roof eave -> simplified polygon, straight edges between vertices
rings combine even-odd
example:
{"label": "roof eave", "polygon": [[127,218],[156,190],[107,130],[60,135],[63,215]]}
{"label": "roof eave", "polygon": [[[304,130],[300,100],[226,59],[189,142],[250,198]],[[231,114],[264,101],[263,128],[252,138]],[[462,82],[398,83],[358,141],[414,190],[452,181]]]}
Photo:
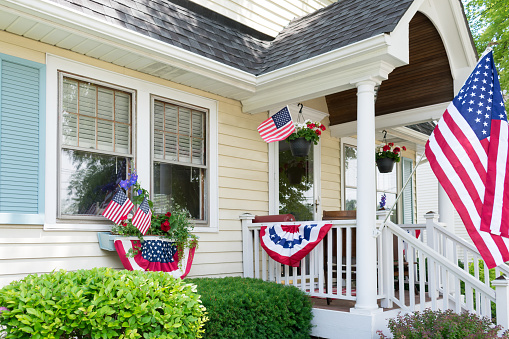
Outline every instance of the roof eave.
{"label": "roof eave", "polygon": [[207,78],[226,83],[241,89],[238,99],[255,92],[256,79],[255,75],[224,64],[219,62],[130,30],[76,11],[47,0],[0,0],[0,10],[10,12],[29,19],[40,21],[64,31],[89,38],[119,49],[137,54]]}

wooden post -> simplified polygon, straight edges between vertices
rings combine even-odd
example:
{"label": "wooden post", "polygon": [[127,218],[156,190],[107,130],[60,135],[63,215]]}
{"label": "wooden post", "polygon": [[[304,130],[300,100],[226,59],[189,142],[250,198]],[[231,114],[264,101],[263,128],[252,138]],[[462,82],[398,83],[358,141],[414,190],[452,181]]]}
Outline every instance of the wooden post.
{"label": "wooden post", "polygon": [[509,280],[504,276],[500,276],[491,282],[495,288],[496,294],[496,315],[497,325],[501,325],[504,331],[509,329]]}
{"label": "wooden post", "polygon": [[253,237],[248,227],[252,224],[252,220],[256,217],[254,215],[247,213],[240,215],[242,226],[243,251],[243,271],[244,277],[254,277],[253,260]]}

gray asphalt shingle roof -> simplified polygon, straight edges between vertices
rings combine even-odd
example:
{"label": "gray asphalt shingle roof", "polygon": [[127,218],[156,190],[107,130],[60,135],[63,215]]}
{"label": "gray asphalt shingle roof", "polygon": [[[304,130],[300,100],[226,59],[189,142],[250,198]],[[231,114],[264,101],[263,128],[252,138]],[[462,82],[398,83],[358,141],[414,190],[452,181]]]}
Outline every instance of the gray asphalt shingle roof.
{"label": "gray asphalt shingle roof", "polygon": [[257,75],[269,72],[325,53],[382,33],[387,33],[393,30],[413,0],[341,0],[306,16],[293,20],[274,39],[212,11],[186,0],[51,0],[58,3],[119,26],[129,29],[244,71]]}

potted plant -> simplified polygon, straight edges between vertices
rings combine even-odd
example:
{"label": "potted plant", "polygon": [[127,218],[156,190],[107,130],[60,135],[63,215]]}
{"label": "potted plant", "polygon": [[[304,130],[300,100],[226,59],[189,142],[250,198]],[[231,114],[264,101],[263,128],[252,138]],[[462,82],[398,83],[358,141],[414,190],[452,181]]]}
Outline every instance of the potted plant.
{"label": "potted plant", "polygon": [[[150,225],[144,234],[132,223],[133,219],[133,214],[122,217],[120,223],[112,225],[111,232],[103,233],[99,233],[99,240],[101,248],[108,250],[115,250],[113,243],[116,237],[133,237],[140,241],[141,247],[135,247],[129,250],[126,254],[130,258],[136,256],[147,240],[159,239],[176,246],[179,262],[184,256],[184,248],[197,248],[198,237],[190,232],[195,228],[190,219],[190,213],[184,208],[173,202],[172,202],[170,211],[165,214],[151,214]],[[132,203],[139,206],[146,198],[150,209],[153,209],[153,203],[149,198],[149,194],[147,190],[143,189],[137,181],[137,176],[134,170],[128,180],[121,181],[119,185],[123,189],[127,190],[132,189],[133,194],[131,198]]]}
{"label": "potted plant", "polygon": [[395,162],[400,162],[401,158],[400,154],[402,150],[406,150],[406,146],[399,147],[394,145],[394,143],[386,143],[378,148],[375,155],[376,163],[380,173],[388,173],[392,171]]}
{"label": "potted plant", "polygon": [[298,157],[303,157],[308,155],[312,142],[317,146],[321,133],[326,129],[324,125],[319,122],[312,122],[311,120],[307,120],[303,123],[299,123],[295,124],[295,132],[290,135],[287,139],[290,144],[290,147],[292,155]]}

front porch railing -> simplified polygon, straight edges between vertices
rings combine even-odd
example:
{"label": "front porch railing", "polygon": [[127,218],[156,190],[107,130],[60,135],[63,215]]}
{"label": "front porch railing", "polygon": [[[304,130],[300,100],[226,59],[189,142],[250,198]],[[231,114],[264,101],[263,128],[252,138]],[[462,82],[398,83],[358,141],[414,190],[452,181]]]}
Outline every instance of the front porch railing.
{"label": "front porch railing", "polygon": [[322,242],[315,247],[306,258],[302,259],[299,267],[292,267],[278,263],[268,256],[260,244],[260,230],[262,226],[271,226],[275,224],[289,225],[294,224],[299,224],[303,222],[265,223],[251,223],[254,216],[250,215],[241,215],[243,232],[243,260],[245,277],[252,277],[287,285],[293,285],[313,296],[332,299],[355,300],[356,270],[355,257],[353,253],[355,247],[353,235],[356,224],[356,220],[316,221],[312,223],[333,223],[332,228]]}
{"label": "front porch railing", "polygon": [[[382,307],[391,308],[395,305],[408,312],[426,309],[452,309],[457,312],[466,310],[488,318],[492,317],[492,303],[496,303],[497,323],[509,329],[509,280],[502,278],[490,283],[488,270],[476,248],[466,241],[450,232],[437,222],[437,214],[426,214],[427,224],[411,225],[399,225],[389,222],[377,236],[377,295]],[[311,221],[315,223],[333,223],[332,228],[322,242],[305,258],[301,260],[300,267],[290,267],[276,262],[269,257],[260,245],[260,227],[279,223],[251,223],[254,216],[247,214],[242,216],[244,277],[252,277],[287,285],[293,285],[313,296],[333,299],[356,300],[356,270],[360,269],[355,262],[356,253],[355,234],[357,220]],[[496,268],[496,276],[503,274],[509,277],[509,266],[502,265]],[[497,285],[497,290],[492,289],[490,285]],[[290,223],[286,222],[282,224],[299,224],[302,222]],[[380,215],[379,226],[384,218]],[[482,275],[481,266],[486,274]]]}

